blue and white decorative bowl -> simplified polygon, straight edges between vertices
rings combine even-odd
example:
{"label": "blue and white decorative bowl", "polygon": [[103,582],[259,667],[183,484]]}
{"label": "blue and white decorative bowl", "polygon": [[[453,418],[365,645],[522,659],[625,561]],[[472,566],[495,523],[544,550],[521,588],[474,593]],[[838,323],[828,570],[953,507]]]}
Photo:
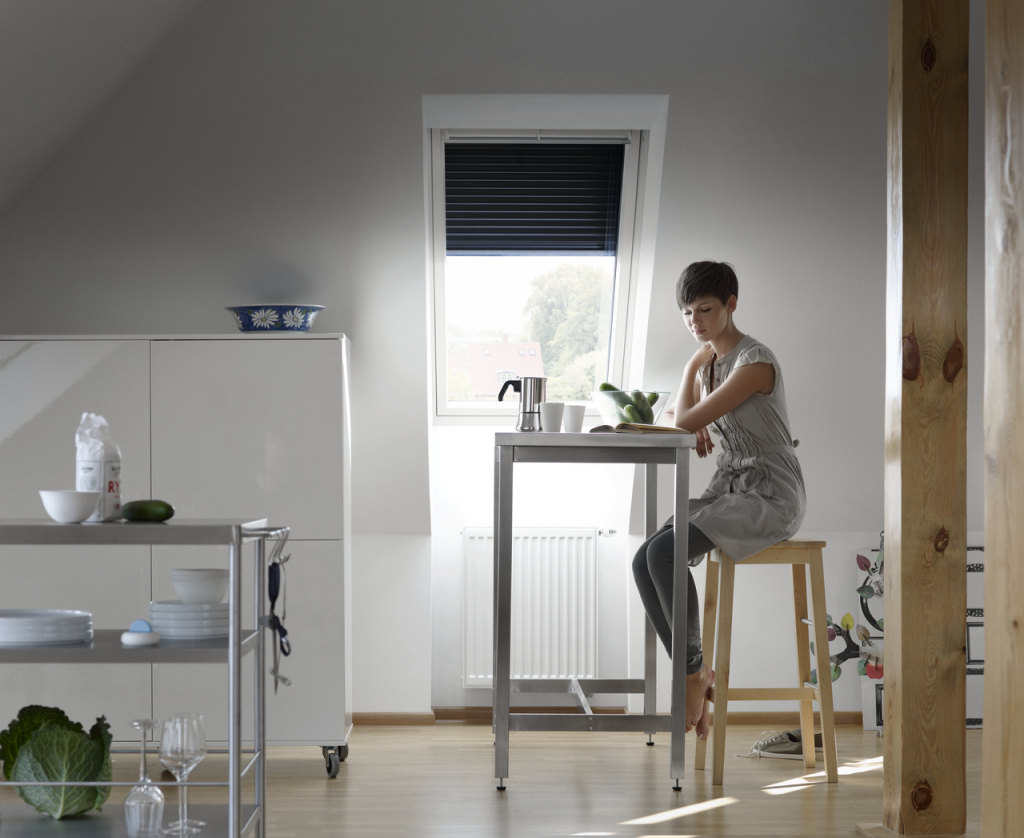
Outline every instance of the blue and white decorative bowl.
{"label": "blue and white decorative bowl", "polygon": [[250,306],[226,307],[234,316],[239,330],[243,332],[281,331],[308,332],[317,313],[323,310],[324,306],[312,305],[257,305]]}

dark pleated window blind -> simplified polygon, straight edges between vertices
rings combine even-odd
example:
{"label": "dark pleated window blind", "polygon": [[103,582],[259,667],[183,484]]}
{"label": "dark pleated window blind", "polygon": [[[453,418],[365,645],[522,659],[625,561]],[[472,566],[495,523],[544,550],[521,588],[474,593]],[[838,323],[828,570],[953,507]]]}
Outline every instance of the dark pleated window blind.
{"label": "dark pleated window blind", "polygon": [[620,144],[524,143],[447,143],[445,149],[446,253],[453,255],[515,255],[559,253],[565,255],[616,255],[623,173],[624,146]]}

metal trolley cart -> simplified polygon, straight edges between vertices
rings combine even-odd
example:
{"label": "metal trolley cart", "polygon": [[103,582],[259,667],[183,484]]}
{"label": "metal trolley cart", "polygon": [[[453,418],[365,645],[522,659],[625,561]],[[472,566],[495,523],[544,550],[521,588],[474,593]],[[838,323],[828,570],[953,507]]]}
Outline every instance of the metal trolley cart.
{"label": "metal trolley cart", "polygon": [[[135,523],[63,524],[34,520],[0,520],[0,545],[142,545],[193,546],[220,545],[229,548],[229,638],[176,642],[163,640],[156,646],[128,647],[120,643],[121,630],[96,630],[92,642],[57,646],[3,647],[0,651],[1,663],[227,663],[229,696],[228,780],[193,782],[189,786],[219,786],[228,788],[228,804],[192,807],[207,824],[202,834],[240,838],[251,835],[261,838],[265,835],[266,769],[265,752],[265,681],[266,665],[263,638],[267,538],[285,538],[289,528],[267,528],[265,520],[172,520],[162,523]],[[126,836],[126,826],[122,807],[106,803],[102,812],[60,823],[60,836]],[[255,654],[253,751],[243,764],[241,705],[241,660],[249,653]],[[5,807],[0,820],[5,838],[51,834],[37,814],[29,805]],[[254,543],[254,618],[251,626],[242,626],[242,545],[247,542]],[[242,804],[241,781],[252,771],[254,778],[254,802]],[[41,783],[37,785],[61,785],[134,786],[136,782]],[[4,787],[31,785],[26,783],[3,782]],[[175,786],[180,784],[157,782],[162,786]]]}

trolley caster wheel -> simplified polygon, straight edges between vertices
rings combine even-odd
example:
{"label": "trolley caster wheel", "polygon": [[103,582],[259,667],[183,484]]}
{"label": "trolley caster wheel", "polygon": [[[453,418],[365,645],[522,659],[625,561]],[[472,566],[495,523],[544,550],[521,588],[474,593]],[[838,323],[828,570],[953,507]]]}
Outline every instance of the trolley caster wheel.
{"label": "trolley caster wheel", "polygon": [[325,760],[326,771],[329,778],[333,779],[337,777],[340,767],[340,763],[346,759],[348,755],[348,744],[340,746],[322,746],[322,753]]}
{"label": "trolley caster wheel", "polygon": [[340,761],[337,753],[331,751],[326,760],[326,770],[329,778],[336,778],[340,767]]}

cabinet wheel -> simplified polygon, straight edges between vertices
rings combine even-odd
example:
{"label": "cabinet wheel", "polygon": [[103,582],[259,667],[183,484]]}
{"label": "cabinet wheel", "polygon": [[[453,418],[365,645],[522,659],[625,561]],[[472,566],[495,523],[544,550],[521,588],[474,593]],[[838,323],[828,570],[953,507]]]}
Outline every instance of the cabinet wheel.
{"label": "cabinet wheel", "polygon": [[340,767],[340,762],[338,754],[332,751],[327,755],[326,764],[326,770],[329,778],[336,778]]}

